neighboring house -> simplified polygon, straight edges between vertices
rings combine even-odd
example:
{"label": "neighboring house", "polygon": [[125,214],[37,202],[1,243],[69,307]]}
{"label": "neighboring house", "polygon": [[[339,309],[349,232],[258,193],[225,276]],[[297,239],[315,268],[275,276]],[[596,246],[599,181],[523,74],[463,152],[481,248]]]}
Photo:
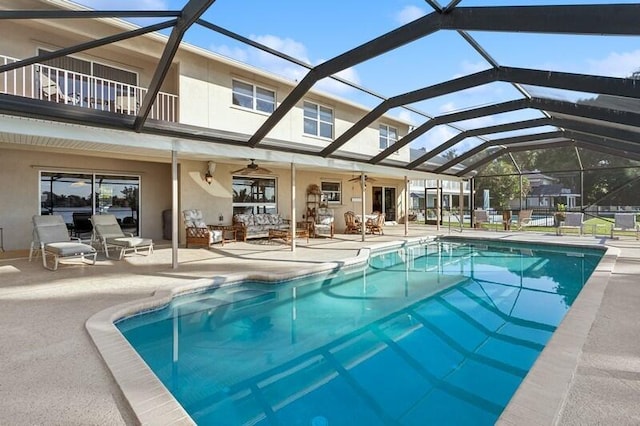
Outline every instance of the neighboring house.
{"label": "neighboring house", "polygon": [[[210,224],[230,224],[233,212],[277,212],[290,219],[291,206],[292,170],[295,163],[296,221],[305,215],[305,189],[312,183],[322,188],[324,202],[334,209],[338,233],[344,227],[343,212],[362,211],[362,190],[355,178],[363,171],[376,180],[366,186],[364,211],[382,210],[390,221],[400,219],[408,210],[404,203],[406,170],[392,167],[390,163],[411,161],[410,147],[399,148],[383,166],[316,156],[318,149],[327,146],[369,111],[365,108],[318,91],[310,91],[268,134],[269,143],[290,147],[290,152],[231,145],[228,140],[247,141],[292,89],[296,83],[196,47],[182,44],[172,63],[143,130],[136,133],[109,126],[110,121],[133,124],[168,38],[154,33],[1,73],[0,95],[22,100],[23,113],[0,115],[0,196],[3,202],[0,224],[4,229],[5,249],[26,249],[32,237],[30,217],[35,214],[62,214],[73,233],[75,213],[113,213],[136,232],[154,239],[163,239],[163,223],[169,219],[162,212],[172,207],[172,158],[178,158],[178,203],[181,209],[200,209]],[[138,28],[120,19],[92,20],[3,20],[0,29],[0,66],[86,41],[88,33],[95,39]],[[410,124],[386,114],[344,144],[338,152],[372,157],[408,133]],[[78,9],[82,8],[63,0],[6,0],[0,9]],[[69,111],[69,123],[32,117],[31,111],[37,110],[40,118],[54,107]],[[252,158],[269,172],[252,173],[245,167]],[[104,117],[104,125],[86,124],[97,116]],[[430,174],[414,172],[408,177],[426,179]],[[184,242],[184,229],[180,229],[180,241]],[[185,130],[196,136],[185,138]],[[204,181],[208,171],[212,182]]]}
{"label": "neighboring house", "polygon": [[[543,174],[536,170],[531,172],[523,171],[523,175],[529,180],[530,187],[530,191],[525,199],[523,208],[556,209],[556,203],[564,204],[567,208],[574,208],[579,205],[580,194],[572,188],[566,188],[564,184],[558,182],[558,178]],[[512,200],[511,205],[514,208],[520,209],[520,200]]]}
{"label": "neighboring house", "polygon": [[[434,179],[415,179],[410,181],[410,204],[409,209],[414,214],[417,219],[422,220],[426,216],[435,218],[434,213],[436,202],[438,184],[438,180]],[[460,185],[462,185],[463,191],[464,206],[468,210],[469,202],[470,185],[468,181],[439,180],[441,198],[440,207],[446,210],[456,211],[459,207]],[[411,149],[410,155],[412,161],[425,154],[426,149],[423,148],[419,149]],[[443,164],[447,161],[441,157],[436,157],[430,161],[437,166]]]}

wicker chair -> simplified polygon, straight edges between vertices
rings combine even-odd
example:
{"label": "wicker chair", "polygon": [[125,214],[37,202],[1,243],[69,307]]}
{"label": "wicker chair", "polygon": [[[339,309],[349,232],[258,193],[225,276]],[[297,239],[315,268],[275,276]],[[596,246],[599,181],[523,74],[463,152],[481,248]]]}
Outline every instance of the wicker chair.
{"label": "wicker chair", "polygon": [[332,209],[326,208],[319,208],[317,214],[315,218],[315,223],[312,223],[313,227],[313,234],[315,237],[322,236],[328,236],[333,239],[334,233],[334,214]]}
{"label": "wicker chair", "polygon": [[204,221],[202,213],[200,210],[193,209],[189,210],[184,210],[183,215],[186,231],[186,245],[187,249],[191,245],[204,246],[208,247],[218,242],[224,243],[223,240],[223,231],[220,229],[212,229],[216,227],[207,225]]}
{"label": "wicker chair", "polygon": [[361,223],[356,220],[356,214],[352,211],[348,211],[344,213],[346,226],[344,234],[356,234],[361,233]]}
{"label": "wicker chair", "polygon": [[385,222],[385,213],[376,212],[377,216],[375,219],[371,219],[367,220],[366,224],[366,228],[368,233],[375,234],[384,235],[383,227]]}

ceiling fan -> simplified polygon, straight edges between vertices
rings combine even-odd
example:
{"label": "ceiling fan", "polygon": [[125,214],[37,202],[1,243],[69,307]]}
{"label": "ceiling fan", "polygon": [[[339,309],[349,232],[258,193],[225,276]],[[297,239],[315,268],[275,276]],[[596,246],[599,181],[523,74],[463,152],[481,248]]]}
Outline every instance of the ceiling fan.
{"label": "ceiling fan", "polygon": [[[374,182],[377,180],[366,175],[364,175],[365,182]],[[348,180],[350,182],[359,182],[361,181],[361,177],[359,176],[353,178]]]}
{"label": "ceiling fan", "polygon": [[231,172],[232,174],[239,175],[254,175],[252,174],[261,175],[270,175],[274,173],[270,170],[256,164],[254,159],[250,159],[251,162],[245,167]]}

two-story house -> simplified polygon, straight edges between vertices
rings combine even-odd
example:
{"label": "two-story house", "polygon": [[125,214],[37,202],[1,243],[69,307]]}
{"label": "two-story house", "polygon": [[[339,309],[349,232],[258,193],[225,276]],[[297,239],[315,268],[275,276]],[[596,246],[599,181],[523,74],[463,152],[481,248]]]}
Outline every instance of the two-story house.
{"label": "two-story house", "polygon": [[[343,232],[345,211],[383,211],[389,221],[399,220],[408,212],[406,179],[436,179],[434,175],[392,166],[410,162],[410,147],[399,148],[384,165],[369,164],[366,160],[390,146],[409,132],[410,123],[387,114],[347,141],[332,157],[317,155],[369,111],[366,107],[311,89],[264,138],[267,143],[248,148],[245,143],[293,89],[297,83],[183,42],[171,61],[144,126],[136,129],[137,115],[143,107],[145,96],[155,77],[168,37],[154,31],[108,43],[95,43],[121,33],[140,32],[139,27],[119,18],[91,19],[4,19],[0,28],[0,192],[1,203],[0,224],[4,231],[4,249],[25,249],[32,239],[31,216],[38,214],[63,214],[71,232],[82,233],[82,224],[73,217],[106,212],[115,214],[130,230],[159,240],[166,236],[163,212],[176,204],[171,195],[175,176],[179,209],[200,209],[211,224],[231,224],[233,212],[277,212],[290,219],[303,220],[307,186],[315,184],[322,189],[324,202],[334,210],[337,232]],[[11,10],[82,10],[86,9],[65,0],[6,0],[0,8]],[[358,178],[362,173],[375,180],[362,189]],[[62,57],[53,53],[65,48],[70,51]],[[294,199],[296,218],[290,218]]]}

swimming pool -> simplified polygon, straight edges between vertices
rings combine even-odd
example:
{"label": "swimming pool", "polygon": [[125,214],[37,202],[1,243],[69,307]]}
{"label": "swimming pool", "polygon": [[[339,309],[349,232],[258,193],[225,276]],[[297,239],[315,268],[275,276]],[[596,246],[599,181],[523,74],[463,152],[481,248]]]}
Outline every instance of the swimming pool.
{"label": "swimming pool", "polygon": [[171,392],[198,424],[400,424],[455,423],[491,424],[495,422],[602,256],[599,250],[467,241],[443,241],[433,244],[405,247],[372,256],[366,268],[319,279],[313,277],[279,284],[252,283],[176,298],[169,307],[119,321],[117,326]]}

